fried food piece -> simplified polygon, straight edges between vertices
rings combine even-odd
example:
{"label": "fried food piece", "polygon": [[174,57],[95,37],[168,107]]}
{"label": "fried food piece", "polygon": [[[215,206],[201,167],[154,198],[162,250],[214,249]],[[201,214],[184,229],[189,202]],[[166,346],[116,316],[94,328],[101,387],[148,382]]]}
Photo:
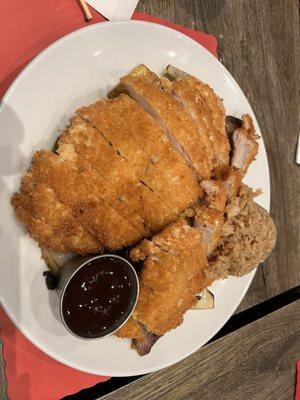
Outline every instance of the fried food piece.
{"label": "fried food piece", "polygon": [[202,289],[202,285],[206,283],[205,278],[202,272],[207,263],[205,255],[204,246],[201,235],[198,230],[191,228],[182,217],[178,221],[168,226],[164,231],[159,234],[154,236],[151,241],[144,241],[138,246],[131,251],[131,258],[134,260],[144,259],[144,267],[142,271],[140,279],[141,287],[138,304],[134,312],[133,318],[145,327],[147,331],[155,334],[159,336],[179,325],[182,322],[184,313],[197,301],[196,294]]}
{"label": "fried food piece", "polygon": [[117,201],[116,208],[121,215],[140,231],[141,237],[146,236],[150,234],[150,229],[147,229],[147,222],[144,218],[144,212],[141,199],[140,186],[140,182],[132,172],[132,169],[127,160],[119,156],[117,152],[107,142],[99,132],[89,124],[77,116],[73,118],[70,125],[60,137],[57,152],[61,158],[71,163],[76,170],[83,171],[91,169],[100,175],[103,186],[109,186],[115,191],[116,195],[120,200]]}
{"label": "fried food piece", "polygon": [[202,181],[201,184],[205,191],[205,204],[202,205],[198,204],[193,207],[194,215],[194,227],[200,231],[202,235],[206,250],[206,255],[209,256],[217,246],[221,238],[222,228],[224,224],[224,213],[227,201],[227,194],[222,181],[218,180],[210,180],[206,181]]}
{"label": "fried food piece", "polygon": [[108,143],[97,129],[90,124],[78,117],[75,117],[70,126],[63,134],[60,138],[58,150],[59,156],[69,162],[73,159],[73,167],[90,175],[92,173],[97,176],[102,185],[102,197],[115,207],[117,211],[135,227],[140,234],[140,239],[149,235],[157,232],[176,219],[177,215],[167,207],[161,198],[157,196],[145,185],[141,182],[135,174],[131,164],[112,147]]}
{"label": "fried food piece", "polygon": [[34,187],[31,191],[27,193],[23,191],[14,195],[12,201],[17,216],[28,228],[30,235],[39,242],[40,245],[55,249],[60,252],[65,253],[73,251],[79,254],[84,254],[96,252],[100,252],[103,247],[102,243],[96,238],[89,234],[74,216],[71,209],[59,201],[55,192],[45,184],[41,183],[35,182]]}
{"label": "fried food piece", "polygon": [[102,99],[89,106],[80,108],[76,112],[76,114],[96,128],[113,148],[126,159],[127,159],[131,166],[133,174],[138,177],[143,175],[151,161],[146,153],[136,145],[135,141],[128,135],[124,132],[116,116],[112,110],[112,105],[115,100]]}
{"label": "fried food piece", "polygon": [[206,206],[194,206],[195,214],[195,227],[202,233],[203,239],[205,246],[206,251],[206,255],[210,255],[219,243],[221,237],[222,229],[224,222],[224,213],[218,210],[210,208]]}
{"label": "fried food piece", "polygon": [[[57,155],[50,152],[42,151],[36,152],[29,172],[24,177],[20,194],[18,195],[18,205],[13,199],[13,206],[25,208],[27,212],[32,213],[43,204],[41,211],[41,216],[48,220],[50,216],[46,215],[55,202],[54,198],[36,196],[34,191],[37,184],[42,184],[54,193],[58,202],[67,208],[77,223],[99,243],[96,249],[91,251],[84,241],[80,244],[82,234],[73,247],[69,242],[57,244],[52,240],[48,246],[60,252],[68,251],[82,254],[94,252],[104,247],[113,250],[132,244],[141,239],[141,233],[116,211],[118,196],[93,170],[86,170],[79,172]],[[41,245],[46,245],[49,238],[49,233],[43,233],[40,229],[38,233],[33,230],[37,228],[27,214],[26,223],[32,235],[37,238]],[[63,212],[54,216],[60,220],[56,224],[63,230],[62,226],[65,224]],[[25,221],[24,214],[21,220]],[[61,240],[66,240],[64,235]]]}
{"label": "fried food piece", "polygon": [[225,221],[224,214],[227,201],[227,194],[222,181],[211,180],[209,181],[203,181],[201,184],[205,190],[206,195],[205,198],[205,205],[196,204],[193,208],[193,215],[194,227],[201,232],[205,246],[207,256],[210,256],[217,246],[221,238],[222,230]]}
{"label": "fried food piece", "polygon": [[224,212],[227,200],[227,194],[226,190],[222,181],[214,180],[206,180],[208,181],[203,181],[202,180],[201,185],[205,191],[205,199],[207,203],[209,208],[215,209],[221,212]]}
{"label": "fried food piece", "polygon": [[[140,149],[147,153],[153,163],[155,163],[163,157],[167,157],[174,152],[173,148],[158,124],[138,105],[138,103],[125,94],[121,94],[110,103],[112,109],[118,119],[126,134],[130,135]],[[179,157],[180,162],[184,161]]]}
{"label": "fried food piece", "polygon": [[243,123],[242,127],[235,130],[232,136],[233,144],[233,154],[231,162],[232,166],[241,170],[242,174],[245,175],[247,171],[249,166],[254,159],[257,154],[258,150],[258,144],[256,140],[258,137],[255,132],[253,124],[252,119],[249,115],[243,115]]}
{"label": "fried food piece", "polygon": [[[176,163],[179,159],[173,154],[169,154],[167,158],[163,158],[155,163],[153,163],[150,156],[137,144],[135,139],[125,130],[121,123],[120,118],[117,113],[120,103],[125,102],[125,96],[120,99],[108,100],[101,100],[94,104],[88,107],[84,107],[76,112],[77,114],[97,128],[112,145],[129,163],[132,166],[133,172],[145,185],[164,201],[169,208],[178,215],[189,205],[197,199],[202,192],[192,176],[187,174],[181,163]],[[157,146],[160,146],[159,136],[157,139]],[[141,128],[136,120],[137,123],[136,130]]]}
{"label": "fried food piece", "polygon": [[210,86],[202,82],[198,79],[187,74],[181,73],[174,67],[168,66],[167,73],[172,80],[169,90],[174,97],[182,104],[185,110],[196,123],[200,133],[212,158],[213,167],[229,164],[229,151],[230,147],[225,128],[225,123],[226,115],[224,106],[221,100]]}
{"label": "fried food piece", "polygon": [[[152,163],[147,169],[146,178],[150,185],[155,189],[154,177],[159,177],[162,186],[168,186],[172,185],[172,191],[176,197],[179,191],[180,186],[181,196],[185,195],[188,200],[183,200],[183,205],[197,200],[201,193],[200,189],[194,174],[188,167],[184,161],[183,157],[176,152],[160,127],[136,102],[126,95],[121,95],[111,102],[111,110],[115,115],[127,134],[131,136],[140,149],[147,153]],[[169,172],[172,172],[173,177]],[[150,180],[150,175],[153,176]]]}
{"label": "fried food piece", "polygon": [[243,177],[241,170],[231,167],[227,166],[215,169],[214,174],[214,178],[215,178],[221,182],[226,192],[229,201],[234,198],[237,194],[241,186],[242,182],[242,175]]}
{"label": "fried food piece", "polygon": [[131,97],[135,99],[147,113],[153,117],[161,127],[165,134],[172,144],[174,148],[183,156],[187,163],[196,173],[199,179],[209,179],[211,170],[210,165],[210,160],[205,146],[201,139],[197,127],[181,106],[170,94],[163,90],[160,80],[157,76],[146,67],[142,65],[133,70],[130,74],[120,79],[121,83],[125,86]]}

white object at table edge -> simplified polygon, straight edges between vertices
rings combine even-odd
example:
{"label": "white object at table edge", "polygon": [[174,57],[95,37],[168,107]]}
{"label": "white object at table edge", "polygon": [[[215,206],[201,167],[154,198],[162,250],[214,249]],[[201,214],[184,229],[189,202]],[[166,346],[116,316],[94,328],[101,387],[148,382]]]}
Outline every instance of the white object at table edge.
{"label": "white object at table edge", "polygon": [[96,10],[109,20],[114,21],[125,21],[130,20],[135,9],[138,3],[138,0],[87,0],[88,5],[89,4]]}

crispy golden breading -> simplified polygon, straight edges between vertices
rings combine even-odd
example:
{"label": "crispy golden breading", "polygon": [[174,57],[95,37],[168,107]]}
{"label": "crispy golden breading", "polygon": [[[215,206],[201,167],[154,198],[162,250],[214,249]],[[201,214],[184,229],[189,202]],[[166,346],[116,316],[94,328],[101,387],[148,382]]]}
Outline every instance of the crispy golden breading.
{"label": "crispy golden breading", "polygon": [[225,123],[226,113],[222,101],[215,93],[211,87],[194,77],[188,76],[181,79],[177,79],[172,82],[172,93],[183,105],[186,111],[197,124],[201,137],[205,144],[213,160],[213,167],[229,163],[229,143],[225,129]]}
{"label": "crispy golden breading", "polygon": [[134,313],[133,318],[146,327],[147,331],[160,335],[177,326],[182,322],[184,313],[196,302],[196,293],[201,290],[206,281],[203,274],[203,270],[207,263],[202,237],[198,230],[190,227],[183,218],[170,225],[162,232],[152,238],[151,242],[146,240],[131,251],[131,256],[133,260],[145,259],[140,279],[141,286],[138,304]]}
{"label": "crispy golden breading", "polygon": [[[135,142],[142,150],[148,154],[152,162],[156,162],[174,151],[169,141],[160,127],[138,104],[138,103],[125,94],[120,94],[114,101],[110,103],[112,109],[125,132],[132,137]],[[184,162],[181,157],[179,157],[180,163]]]}
{"label": "crispy golden breading", "polygon": [[[136,176],[135,166],[140,164],[136,153],[133,164],[115,150],[99,131],[95,129],[80,118],[76,116],[70,126],[61,136],[58,145],[58,154],[42,151],[36,153],[30,170],[23,180],[22,202],[26,202],[26,198],[37,183],[42,183],[54,191],[58,201],[70,209],[75,219],[97,244],[97,249],[104,247],[113,250],[136,242],[152,233],[158,232],[168,224],[174,221],[182,210],[196,200],[201,191],[194,178],[183,162],[175,162],[178,155],[172,151],[170,158],[165,158],[153,165],[147,154],[141,151],[143,165],[146,156],[149,162],[149,167],[143,177],[168,198],[167,202],[173,204],[177,212],[168,207],[166,202]],[[82,254],[90,251],[90,246],[83,241],[80,249],[79,244],[62,243],[53,245],[53,249],[59,251],[71,251]],[[38,228],[36,223],[29,229],[32,235],[39,238],[40,243],[45,243],[41,235],[41,229],[38,234],[33,231]],[[130,148],[137,149],[133,141],[127,146],[128,154]],[[26,223],[29,227],[30,220],[27,214]],[[25,220],[25,210],[21,219]],[[173,156],[175,161],[171,162]]]}
{"label": "crispy golden breading", "polygon": [[[141,237],[149,235],[148,227],[151,233],[155,233],[177,218],[177,214],[170,209],[161,198],[140,181],[131,165],[126,158],[122,157],[103,137],[100,132],[79,117],[75,117],[71,125],[64,134],[60,137],[58,152],[60,156],[69,160],[68,154],[76,154],[76,161],[79,169],[84,170],[93,169],[108,181],[105,185],[117,192],[120,200],[115,206],[120,214],[129,220],[134,226],[139,228],[141,233]],[[190,197],[190,202],[194,201],[194,197]],[[113,200],[108,197],[108,201]]]}
{"label": "crispy golden breading", "polygon": [[[55,194],[57,201],[61,203],[70,210],[71,215],[75,216],[76,223],[82,227],[101,243],[94,251],[86,251],[87,245],[83,240],[81,244],[79,238],[74,247],[68,242],[60,245],[51,246],[54,250],[61,251],[64,246],[67,251],[83,254],[101,250],[103,246],[113,250],[134,243],[141,239],[141,233],[116,211],[118,200],[118,194],[109,187],[106,180],[100,180],[101,177],[92,170],[86,170],[79,172],[75,170],[66,162],[61,160],[59,156],[50,152],[42,151],[36,153],[30,170],[23,180],[18,206],[23,207],[26,203],[26,210],[31,213],[43,203],[44,209],[41,211],[46,214],[47,208],[53,207],[54,200],[51,198],[52,204],[47,196],[42,197],[30,196],[30,194],[37,184],[42,183],[46,187],[51,189]],[[47,245],[48,235],[47,240],[42,237],[41,231],[38,232],[39,239],[40,244]],[[34,227],[30,225],[28,217],[26,223],[32,235],[36,237],[33,231]],[[61,226],[65,223],[63,214],[61,214],[61,220],[58,225]],[[60,218],[59,213],[55,217]]]}
{"label": "crispy golden breading", "polygon": [[163,200],[159,197],[154,194],[147,186],[141,183],[140,186],[140,192],[144,218],[147,222],[153,234],[157,233],[170,223],[175,221],[179,215],[167,207]]}
{"label": "crispy golden breading", "polygon": [[145,332],[141,325],[136,321],[132,318],[131,318],[114,334],[118,337],[123,338],[132,338],[140,340],[144,340],[143,339],[145,335]]}
{"label": "crispy golden breading", "polygon": [[140,75],[136,70],[121,79],[121,83],[126,86],[130,94],[160,125],[174,146],[175,149],[183,155],[186,161],[195,171],[200,179],[208,179],[211,173],[210,162],[205,145],[202,142],[196,125],[185,112],[179,103],[168,93],[161,88],[153,79],[153,73],[149,70],[145,70],[146,66]]}
{"label": "crispy golden breading", "polygon": [[29,192],[21,192],[14,195],[12,202],[18,217],[28,228],[30,235],[38,241],[40,245],[52,248],[64,253],[71,251],[82,254],[97,252],[101,251],[103,246],[99,240],[89,234],[74,216],[70,208],[59,201],[54,191],[45,184],[34,182],[34,188]]}
{"label": "crispy golden breading", "polygon": [[[147,169],[144,180],[156,191],[163,194],[162,187],[168,186],[177,200],[176,206],[178,210],[186,207],[186,204],[190,202],[192,198],[196,201],[202,192],[197,183],[195,175],[186,164],[182,156],[177,153],[157,123],[132,99],[125,95],[121,95],[110,103],[111,109],[126,133],[132,137],[137,145],[147,153],[152,163]],[[182,204],[179,204],[179,199],[181,199]],[[160,186],[156,185],[159,180]],[[170,197],[167,192],[166,196]]]}
{"label": "crispy golden breading", "polygon": [[75,117],[72,122],[69,128],[62,134],[58,143],[58,155],[65,160],[70,162],[74,159],[74,168],[80,171],[92,169],[103,178],[107,181],[103,186],[108,186],[115,190],[121,200],[116,207],[117,211],[141,232],[141,236],[146,236],[151,233],[147,226],[147,222],[144,218],[140,190],[140,182],[132,172],[132,169],[127,160],[119,156],[117,152],[112,148],[98,131],[79,117]]}
{"label": "crispy golden breading", "polygon": [[78,115],[86,121],[92,124],[105,138],[115,149],[118,152],[130,163],[134,174],[139,177],[145,172],[150,162],[149,156],[141,149],[136,144],[132,137],[125,132],[121,125],[112,108],[115,100],[102,99],[89,106],[81,108],[75,112]]}
{"label": "crispy golden breading", "polygon": [[[101,100],[94,104],[88,107],[84,107],[76,112],[81,117],[95,126],[105,137],[112,145],[131,165],[135,175],[160,197],[171,210],[177,214],[179,214],[189,205],[196,200],[201,194],[201,189],[192,175],[187,173],[184,163],[175,163],[179,160],[177,154],[172,153],[153,164],[150,156],[137,144],[135,139],[125,130],[116,111],[118,109],[120,102],[125,101],[123,96],[122,100],[117,99],[109,100]],[[158,136],[157,141],[157,146],[160,146],[160,139]],[[140,129],[138,122],[136,129]]]}
{"label": "crispy golden breading", "polygon": [[123,218],[112,208],[108,209],[109,205],[101,199],[85,201],[74,206],[75,215],[88,232],[90,233],[102,242],[107,249],[113,251],[140,241],[140,235],[133,226],[129,224],[127,220]]}
{"label": "crispy golden breading", "polygon": [[[203,100],[198,97],[193,89],[186,85],[182,84],[181,80],[173,81],[170,80],[165,77],[161,78],[164,90],[170,94],[182,107],[196,125],[198,130],[199,140],[202,144],[203,148],[205,148],[207,159],[207,163],[211,171],[215,165],[213,148],[213,144],[210,137],[209,132],[215,129],[213,126],[212,119],[207,115],[203,118],[202,104]],[[195,96],[197,102],[195,102]]]}
{"label": "crispy golden breading", "polygon": [[[157,335],[161,335],[178,326],[183,322],[183,313],[176,305],[180,300],[177,294],[172,294],[169,296],[167,292],[155,292],[150,288],[141,284],[140,287],[140,294],[138,304],[134,313],[134,318],[144,325],[148,331]],[[185,286],[178,284],[177,286],[178,290],[185,290]]]}
{"label": "crispy golden breading", "polygon": [[189,176],[185,175],[185,171],[179,163],[177,163],[177,154],[170,154],[168,158],[167,157],[162,159],[158,162],[150,165],[145,174],[143,179],[149,187],[153,189],[155,193],[163,194],[164,198],[166,198],[170,206],[178,215],[193,203],[203,196],[203,191],[200,185],[193,181],[191,181]]}

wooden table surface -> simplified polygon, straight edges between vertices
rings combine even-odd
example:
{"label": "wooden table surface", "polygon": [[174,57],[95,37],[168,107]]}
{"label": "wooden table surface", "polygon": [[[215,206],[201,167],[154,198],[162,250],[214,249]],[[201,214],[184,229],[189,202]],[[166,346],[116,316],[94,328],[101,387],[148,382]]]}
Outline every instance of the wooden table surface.
{"label": "wooden table surface", "polygon": [[293,399],[295,383],[295,365],[300,356],[300,299],[285,307],[226,336],[206,346],[200,351],[195,353],[179,363],[171,367],[144,377],[102,398],[106,400],[157,400],[216,400],[278,400]]}
{"label": "wooden table surface", "polygon": [[[246,310],[278,294],[300,285],[300,167],[294,163],[297,138],[300,127],[299,99],[300,79],[299,0],[140,0],[137,10],[215,35],[218,40],[218,48],[220,59],[232,74],[245,93],[255,113],[263,135],[269,160],[271,184],[271,212],[278,230],[278,237],[276,249],[263,266],[259,267],[249,290],[237,311]],[[211,343],[180,363],[163,371],[149,375],[108,396],[104,399],[203,399],[284,400],[293,398],[296,359],[300,357],[299,300],[266,316]],[[90,400],[95,397],[78,395],[78,399],[86,398]]]}

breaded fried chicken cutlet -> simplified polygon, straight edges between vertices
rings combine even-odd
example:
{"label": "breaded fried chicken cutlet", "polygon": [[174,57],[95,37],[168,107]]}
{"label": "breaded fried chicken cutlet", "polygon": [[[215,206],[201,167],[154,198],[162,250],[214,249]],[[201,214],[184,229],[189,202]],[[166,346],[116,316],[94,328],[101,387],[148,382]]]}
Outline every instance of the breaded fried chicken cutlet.
{"label": "breaded fried chicken cutlet", "polygon": [[[149,335],[160,336],[182,323],[184,313],[197,302],[196,294],[209,284],[208,280],[203,271],[207,263],[202,235],[197,229],[191,228],[184,218],[180,218],[178,221],[168,226],[163,232],[152,237],[151,241],[145,240],[131,251],[130,256],[133,261],[143,260],[143,266],[140,276],[140,294],[137,306],[130,321],[117,332],[117,336],[133,338],[137,349],[142,349],[144,354],[150,350],[151,346],[146,350],[144,342],[150,345]],[[141,329],[132,329],[133,324]]]}
{"label": "breaded fried chicken cutlet", "polygon": [[119,338],[132,338],[132,345],[140,355],[146,355],[160,337],[183,322],[186,311],[194,307],[198,300],[199,293],[217,279],[224,279],[230,275],[241,276],[254,268],[268,256],[276,242],[276,228],[269,214],[252,200],[255,193],[241,182],[258,151],[258,139],[251,117],[243,114],[242,119],[227,116],[223,102],[210,86],[198,79],[172,66],[168,66],[163,76],[159,76],[144,65],[140,65],[120,79],[120,83],[105,98],[77,110],[64,131],[60,134],[55,151],[43,150],[35,152],[30,166],[12,200],[16,215],[27,227],[30,235],[39,243],[44,258],[53,272],[59,276],[63,264],[73,256],[122,251],[127,253],[130,261],[139,266],[140,291],[136,307],[129,320],[115,333]]}

